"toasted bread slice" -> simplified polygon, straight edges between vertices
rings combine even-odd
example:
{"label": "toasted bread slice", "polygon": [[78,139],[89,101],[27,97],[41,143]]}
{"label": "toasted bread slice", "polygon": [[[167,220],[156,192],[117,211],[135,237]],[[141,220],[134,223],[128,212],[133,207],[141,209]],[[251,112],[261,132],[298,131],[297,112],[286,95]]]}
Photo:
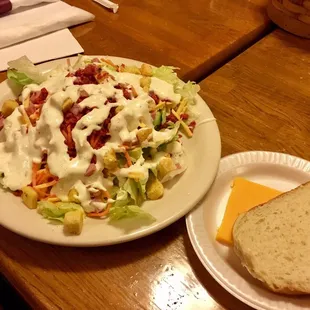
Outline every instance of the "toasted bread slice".
{"label": "toasted bread slice", "polygon": [[250,274],[265,284],[271,290],[278,293],[289,294],[310,294],[310,182],[277,197],[262,205],[255,207],[247,212],[240,215],[235,222],[233,229],[233,233],[234,251],[240,259],[243,266],[246,267]]}

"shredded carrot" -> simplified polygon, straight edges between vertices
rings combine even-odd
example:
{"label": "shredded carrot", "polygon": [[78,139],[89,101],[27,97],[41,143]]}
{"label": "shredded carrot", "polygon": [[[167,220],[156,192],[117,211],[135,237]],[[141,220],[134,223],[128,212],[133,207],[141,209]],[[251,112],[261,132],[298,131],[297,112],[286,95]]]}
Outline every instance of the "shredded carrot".
{"label": "shredded carrot", "polygon": [[39,189],[35,187],[34,188],[34,189],[37,193],[38,194],[40,199],[39,200],[49,195],[49,194],[44,191]]}
{"label": "shredded carrot", "polygon": [[32,185],[35,186],[36,186],[36,176],[39,169],[40,165],[36,163],[33,163],[32,166]]}
{"label": "shredded carrot", "polygon": [[127,163],[127,164],[129,168],[132,164],[132,163],[131,159],[127,150],[126,149],[124,153]]}
{"label": "shredded carrot", "polygon": [[53,180],[53,181],[46,183],[41,184],[34,187],[36,189],[41,189],[53,186],[54,185],[58,182],[57,180]]}
{"label": "shredded carrot", "polygon": [[98,213],[94,212],[87,213],[87,216],[92,217],[102,217],[108,214],[110,210],[112,204],[108,204],[106,209],[101,212]]}

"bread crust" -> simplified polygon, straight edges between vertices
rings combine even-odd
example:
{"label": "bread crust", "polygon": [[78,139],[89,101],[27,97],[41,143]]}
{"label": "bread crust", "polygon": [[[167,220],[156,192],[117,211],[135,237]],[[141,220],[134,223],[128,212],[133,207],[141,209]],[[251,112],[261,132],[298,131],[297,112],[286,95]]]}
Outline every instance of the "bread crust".
{"label": "bread crust", "polygon": [[242,246],[235,237],[236,231],[245,219],[245,216],[258,209],[263,207],[273,201],[281,200],[282,198],[299,189],[306,186],[310,187],[310,181],[309,181],[287,192],[283,193],[267,202],[254,207],[248,211],[243,213],[239,215],[235,222],[233,226],[233,234],[232,232],[233,240],[233,246],[235,254],[237,255],[241,262],[242,266],[246,268],[251,275],[258,280],[269,290],[273,292],[278,294],[291,295],[306,295],[310,294],[310,290],[300,290],[293,287],[286,286],[284,287],[277,287],[274,283],[270,285],[270,283],[268,284],[266,280],[256,274],[252,267],[252,263],[244,254],[242,250]]}

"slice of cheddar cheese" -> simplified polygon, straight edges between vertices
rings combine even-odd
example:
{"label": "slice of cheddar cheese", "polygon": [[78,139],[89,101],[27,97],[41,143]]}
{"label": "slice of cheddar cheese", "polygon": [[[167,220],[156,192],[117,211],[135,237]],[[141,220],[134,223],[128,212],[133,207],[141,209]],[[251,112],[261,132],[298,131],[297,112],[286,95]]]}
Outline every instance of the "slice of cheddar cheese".
{"label": "slice of cheddar cheese", "polygon": [[232,186],[232,190],[228,201],[223,219],[216,236],[216,240],[226,245],[232,245],[233,242],[232,237],[232,229],[235,221],[240,213],[243,213],[256,206],[266,202],[282,193],[277,190],[249,181],[243,178],[238,177],[234,179]]}

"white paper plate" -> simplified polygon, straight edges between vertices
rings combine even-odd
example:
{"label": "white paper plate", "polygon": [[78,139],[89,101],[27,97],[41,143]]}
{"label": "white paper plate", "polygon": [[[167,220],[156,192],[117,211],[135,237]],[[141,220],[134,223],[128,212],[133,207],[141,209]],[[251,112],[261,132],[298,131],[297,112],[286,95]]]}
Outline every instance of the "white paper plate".
{"label": "white paper plate", "polygon": [[220,285],[233,295],[245,303],[257,309],[280,310],[285,310],[310,309],[310,297],[290,297],[274,294],[263,287],[260,282],[251,277],[247,271],[241,264],[231,248],[222,245],[215,240],[217,229],[220,226],[231,190],[231,185],[233,180],[236,176],[240,176],[252,181],[283,191],[287,191],[301,184],[310,180],[310,162],[296,157],[284,154],[258,151],[256,152],[248,152],[235,154],[221,159],[217,176],[210,190],[195,209],[188,215],[186,220],[188,233],[192,244],[199,258],[205,267]]}
{"label": "white paper plate", "polygon": [[[204,123],[197,127],[193,139],[184,139],[184,143],[188,157],[188,168],[184,174],[166,186],[164,198],[157,201],[148,201],[142,207],[158,220],[149,226],[142,225],[146,223],[131,221],[120,221],[118,226],[109,225],[107,221],[87,218],[84,224],[83,233],[79,236],[65,236],[62,227],[50,224],[45,220],[34,210],[30,210],[22,204],[20,199],[9,193],[0,192],[0,224],[17,233],[29,238],[44,242],[69,246],[98,246],[119,243],[139,238],[155,232],[171,224],[189,212],[201,199],[211,185],[216,174],[220,158],[221,147],[218,125],[214,122]],[[201,120],[214,117],[207,105],[199,95],[197,106]],[[6,81],[0,84],[0,102],[14,96]],[[130,65],[142,65],[137,61],[115,57],[108,57],[115,63],[124,63]],[[52,69],[55,65],[65,63],[65,59],[42,64],[43,69]],[[74,56],[70,60],[75,61]]]}

